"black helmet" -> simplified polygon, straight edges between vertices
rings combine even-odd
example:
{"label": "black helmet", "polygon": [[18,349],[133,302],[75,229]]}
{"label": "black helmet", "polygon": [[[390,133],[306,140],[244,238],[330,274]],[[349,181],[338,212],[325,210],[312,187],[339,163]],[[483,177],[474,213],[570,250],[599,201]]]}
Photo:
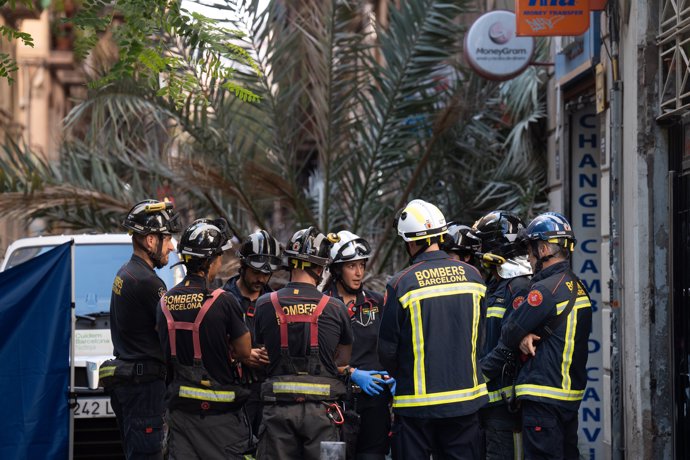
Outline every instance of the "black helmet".
{"label": "black helmet", "polygon": [[173,213],[173,203],[168,201],[160,201],[149,199],[137,203],[128,213],[122,224],[126,228],[131,232],[143,235],[151,234],[152,233],[169,235],[173,233],[180,232],[177,223],[178,214]]}
{"label": "black helmet", "polygon": [[184,231],[179,244],[178,251],[181,256],[182,260],[186,262],[193,258],[200,259],[206,259],[221,254],[232,247],[228,225],[225,219],[220,218],[215,220],[207,219],[199,219],[195,221],[188,227]]}
{"label": "black helmet", "polygon": [[481,250],[481,241],[473,232],[472,228],[465,225],[458,224],[454,222],[450,222],[448,225],[448,235],[441,244],[441,249],[447,252],[455,252],[461,255],[473,255]]}
{"label": "black helmet", "polygon": [[514,244],[519,231],[525,228],[523,221],[513,212],[499,210],[495,210],[487,214],[478,220],[473,226],[474,234],[481,239],[482,245],[482,252],[496,254],[508,259],[526,254],[521,245]]}
{"label": "black helmet", "polygon": [[284,253],[288,260],[293,259],[309,262],[319,266],[327,266],[330,262],[329,252],[332,244],[338,240],[337,235],[329,234],[328,238],[320,232],[313,226],[306,229],[302,229],[296,232],[289,241]]}
{"label": "black helmet", "polygon": [[265,230],[261,230],[248,236],[241,246],[238,255],[242,264],[250,267],[265,274],[270,274],[279,269],[282,264],[282,245]]}

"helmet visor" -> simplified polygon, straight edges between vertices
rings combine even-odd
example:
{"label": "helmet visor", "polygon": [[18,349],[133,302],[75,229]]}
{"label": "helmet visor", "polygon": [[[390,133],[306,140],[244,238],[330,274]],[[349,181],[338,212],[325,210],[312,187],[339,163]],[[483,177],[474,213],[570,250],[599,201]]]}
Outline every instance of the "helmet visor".
{"label": "helmet visor", "polygon": [[263,255],[256,255],[245,258],[247,265],[256,270],[265,273],[271,273],[280,269],[282,264],[282,260],[278,257]]}
{"label": "helmet visor", "polygon": [[371,252],[371,248],[366,240],[360,239],[349,242],[342,247],[334,259],[334,262],[341,262],[351,260],[357,258],[357,259],[368,258]]}

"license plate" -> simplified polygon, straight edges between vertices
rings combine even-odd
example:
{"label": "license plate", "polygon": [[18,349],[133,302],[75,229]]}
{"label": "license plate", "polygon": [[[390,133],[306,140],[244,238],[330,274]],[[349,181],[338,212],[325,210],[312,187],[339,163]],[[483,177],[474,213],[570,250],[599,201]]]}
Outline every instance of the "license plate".
{"label": "license plate", "polygon": [[77,398],[76,406],[73,410],[74,416],[76,418],[88,418],[111,417],[115,416],[109,397],[100,397],[96,398]]}

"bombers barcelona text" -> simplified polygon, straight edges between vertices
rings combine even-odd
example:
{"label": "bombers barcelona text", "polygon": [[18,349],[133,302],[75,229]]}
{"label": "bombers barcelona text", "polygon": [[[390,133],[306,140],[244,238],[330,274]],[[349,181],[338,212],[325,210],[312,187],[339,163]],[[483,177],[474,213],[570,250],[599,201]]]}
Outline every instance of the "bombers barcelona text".
{"label": "bombers barcelona text", "polygon": [[415,275],[418,281],[420,287],[454,283],[459,282],[467,282],[464,267],[459,265],[457,266],[441,267],[416,271]]}

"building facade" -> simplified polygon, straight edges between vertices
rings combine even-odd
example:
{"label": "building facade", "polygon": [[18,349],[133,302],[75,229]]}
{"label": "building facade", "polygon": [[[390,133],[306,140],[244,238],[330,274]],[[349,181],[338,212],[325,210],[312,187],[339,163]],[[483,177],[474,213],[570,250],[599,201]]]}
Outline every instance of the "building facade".
{"label": "building facade", "polygon": [[589,385],[580,416],[580,441],[582,458],[690,458],[690,269],[686,268],[690,255],[690,2],[610,0],[605,12],[592,12],[590,30],[580,37],[558,37],[553,40],[554,73],[549,96],[549,195],[552,209],[562,211],[571,218],[579,244],[572,267],[590,289],[595,310],[594,330],[590,340]]}

